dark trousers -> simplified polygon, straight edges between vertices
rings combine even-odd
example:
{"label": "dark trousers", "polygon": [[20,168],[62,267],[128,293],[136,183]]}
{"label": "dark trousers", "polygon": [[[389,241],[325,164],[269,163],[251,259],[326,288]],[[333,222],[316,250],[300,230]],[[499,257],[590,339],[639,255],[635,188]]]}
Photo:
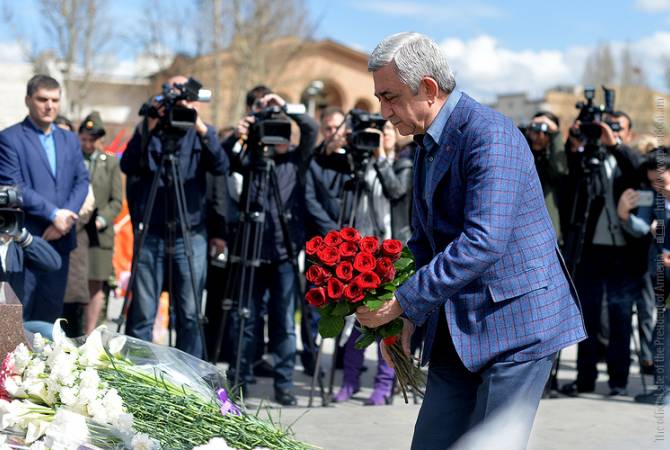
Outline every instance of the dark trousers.
{"label": "dark trousers", "polygon": [[604,301],[607,307],[609,331],[609,341],[606,356],[610,388],[625,388],[628,380],[630,361],[630,342],[632,330],[632,308],[634,302],[645,294],[645,280],[643,275],[631,275],[623,250],[605,246],[591,246],[585,251],[577,271],[575,282],[577,291],[581,301],[584,321],[588,337],[578,344],[577,373],[577,384],[582,389],[590,390],[594,388],[598,373],[596,365],[598,361],[598,337],[602,326],[601,315]]}
{"label": "dark trousers", "polygon": [[62,263],[60,269],[52,272],[47,272],[37,269],[25,269],[25,277],[23,305],[23,315],[24,321],[41,321],[53,324],[58,318],[62,317],[65,293],[67,282],[69,266],[69,253],[60,254]]}
{"label": "dark trousers", "polygon": [[[275,388],[284,389],[291,389],[293,385],[293,372],[295,364],[296,344],[295,321],[295,304],[298,287],[293,266],[289,261],[261,264],[256,270],[254,287],[248,307],[250,315],[249,319],[245,321],[244,327],[239,379],[244,384],[252,378],[252,367],[257,351],[257,339],[262,338],[262,334],[257,334],[257,320],[263,308],[265,293],[269,292],[267,307],[269,343],[269,349],[273,356],[274,384]],[[233,329],[239,330],[239,314],[233,313]]]}
{"label": "dark trousers", "polygon": [[525,448],[527,443],[540,399],[556,354],[536,360],[524,362],[505,361],[493,362],[480,371],[475,373],[469,371],[462,363],[453,346],[445,320],[441,317],[432,351],[425,395],[415,427],[411,449],[416,450],[443,450],[447,449],[474,427],[488,420],[497,414],[508,412],[513,418],[514,424],[522,427],[523,433],[517,434],[518,442],[508,448]]}

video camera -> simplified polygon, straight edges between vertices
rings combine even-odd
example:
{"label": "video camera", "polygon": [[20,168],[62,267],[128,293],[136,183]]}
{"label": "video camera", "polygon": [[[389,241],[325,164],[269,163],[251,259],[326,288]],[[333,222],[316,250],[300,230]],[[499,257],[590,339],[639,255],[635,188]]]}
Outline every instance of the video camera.
{"label": "video camera", "polygon": [[[272,147],[278,145],[286,145],[290,143],[291,129],[291,123],[287,116],[295,114],[304,114],[306,110],[303,104],[290,104],[286,103],[283,108],[275,105],[256,110],[251,114],[255,119],[254,123],[250,126],[247,141],[247,149],[252,158],[261,158],[264,156],[272,156]],[[269,153],[265,152],[265,147],[269,147]]]}
{"label": "video camera", "polygon": [[[160,119],[159,126],[159,130],[169,131],[182,134],[195,125],[197,118],[197,111],[177,104],[182,100],[190,101],[209,102],[211,99],[211,91],[202,89],[202,84],[193,78],[189,78],[186,83],[171,85],[167,83],[163,84],[163,91],[140,108],[139,115],[142,116]],[[163,108],[163,114],[159,113]]]}
{"label": "video camera", "polygon": [[14,237],[20,236],[24,226],[24,212],[20,209],[22,206],[22,197],[20,192],[16,187],[8,186],[4,186],[0,188],[0,235],[8,235]]}
{"label": "video camera", "polygon": [[379,114],[372,114],[366,111],[359,109],[353,109],[348,113],[350,131],[347,135],[347,144],[349,153],[353,160],[355,165],[361,165],[370,158],[372,154],[380,145],[380,140],[381,136],[377,133],[366,130],[371,129],[383,130],[386,120]]}
{"label": "video camera", "polygon": [[615,91],[602,86],[605,102],[604,104],[598,105],[594,105],[595,91],[594,87],[588,87],[584,89],[584,96],[587,102],[576,102],[576,108],[580,110],[577,120],[580,122],[579,133],[572,132],[572,136],[584,139],[589,143],[597,144],[601,136],[602,130],[600,123],[605,122],[615,131],[619,131],[618,123],[608,122],[603,120],[603,116],[614,112]]}

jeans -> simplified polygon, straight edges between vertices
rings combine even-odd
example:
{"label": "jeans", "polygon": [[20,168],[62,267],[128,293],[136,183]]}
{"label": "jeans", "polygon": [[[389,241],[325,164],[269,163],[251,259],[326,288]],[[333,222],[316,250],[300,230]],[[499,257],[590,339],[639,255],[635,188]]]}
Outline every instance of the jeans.
{"label": "jeans", "polygon": [[[497,413],[506,412],[514,418],[513,425],[518,426],[522,432],[515,436],[519,441],[507,448],[525,448],[527,443],[540,399],[556,354],[536,360],[522,362],[506,361],[493,361],[480,371],[475,373],[469,371],[463,364],[455,350],[443,314],[442,314],[432,350],[425,395],[415,426],[411,450],[446,450],[473,428],[493,418]],[[461,448],[472,448],[467,445]]]}
{"label": "jeans", "polygon": [[[182,237],[176,238],[172,261],[172,290],[174,297],[169,300],[175,313],[175,328],[177,335],[176,348],[199,358],[203,357],[203,343],[200,335],[196,305],[196,301],[201,302],[205,279],[207,242],[204,233],[191,233],[191,239],[193,254],[193,269],[195,274],[196,298],[194,295],[184,241]],[[164,279],[169,269],[166,240],[159,236],[148,234],[137,259],[136,278],[126,324],[126,334],[148,341],[152,341],[152,333],[158,307],[159,298],[163,289]]]}
{"label": "jeans", "polygon": [[598,335],[601,329],[601,311],[603,299],[606,300],[609,324],[609,343],[606,356],[610,388],[625,388],[628,380],[630,361],[630,342],[632,331],[632,313],[633,303],[643,295],[647,286],[643,275],[631,275],[628,270],[629,266],[619,250],[595,245],[589,252],[585,252],[575,280],[577,291],[581,301],[585,326],[588,335],[587,339],[578,343],[577,372],[577,383],[580,389],[593,390],[598,374],[597,368],[598,356]]}
{"label": "jeans", "polygon": [[[263,301],[266,291],[270,291],[267,306],[269,342],[270,351],[273,356],[274,388],[288,390],[294,386],[292,377],[295,363],[296,345],[295,320],[295,305],[298,287],[293,266],[289,261],[283,261],[262,264],[256,270],[254,287],[249,304],[250,317],[245,321],[243,336],[239,379],[241,383],[245,384],[252,379],[252,366],[257,347],[256,337],[262,338],[262,334],[257,336],[257,320],[263,308]],[[239,330],[239,315],[235,313],[233,317],[234,329]]]}

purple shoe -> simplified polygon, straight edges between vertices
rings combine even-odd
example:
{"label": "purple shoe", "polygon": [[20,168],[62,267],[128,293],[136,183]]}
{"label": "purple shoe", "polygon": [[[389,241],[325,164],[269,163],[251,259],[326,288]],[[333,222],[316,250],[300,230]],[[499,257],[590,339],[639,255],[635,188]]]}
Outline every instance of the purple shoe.
{"label": "purple shoe", "polygon": [[332,401],[336,403],[340,402],[344,402],[350,399],[353,395],[359,391],[359,387],[352,384],[343,384],[341,388],[333,398]]}
{"label": "purple shoe", "polygon": [[378,389],[374,389],[372,394],[369,398],[364,401],[364,405],[369,406],[376,406],[387,405],[390,403],[389,394],[386,390]]}

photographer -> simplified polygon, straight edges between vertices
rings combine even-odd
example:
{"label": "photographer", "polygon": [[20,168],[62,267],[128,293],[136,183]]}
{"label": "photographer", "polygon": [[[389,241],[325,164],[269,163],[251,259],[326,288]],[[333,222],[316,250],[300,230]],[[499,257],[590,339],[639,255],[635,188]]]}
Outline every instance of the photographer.
{"label": "photographer", "polygon": [[[575,284],[581,301],[588,338],[578,344],[577,380],[562,387],[561,391],[570,396],[594,391],[598,373],[596,365],[598,360],[599,336],[603,330],[601,322],[602,302],[606,299],[608,318],[609,340],[606,357],[609,377],[610,396],[625,395],[630,363],[630,344],[633,301],[644,294],[648,249],[620,223],[617,206],[622,195],[628,189],[638,189],[641,181],[638,171],[640,161],[636,152],[620,143],[610,125],[605,121],[596,121],[587,125],[593,130],[598,130],[600,137],[596,146],[584,145],[581,122],[577,120],[571,131],[568,144],[571,175],[576,183],[589,176],[594,177],[601,194],[593,197],[588,213],[581,258],[575,272]],[[587,186],[583,182],[578,193],[581,202],[575,205],[576,217],[583,216],[586,208]],[[579,238],[578,230],[573,229],[565,241],[573,243]]]}
{"label": "photographer", "polygon": [[[235,135],[223,146],[228,149],[232,167],[246,178],[256,173],[259,164],[269,159],[274,167],[283,212],[280,211],[271,184],[265,185],[265,192],[260,191],[257,184],[249,185],[247,195],[262,207],[265,217],[260,256],[260,265],[255,270],[256,283],[253,288],[249,305],[250,315],[244,326],[239,378],[245,391],[247,383],[253,382],[252,367],[258,348],[257,340],[263,336],[258,327],[265,305],[267,310],[269,345],[273,358],[272,368],[274,380],[275,400],[283,406],[295,405],[297,401],[292,392],[296,347],[295,325],[294,321],[296,302],[299,290],[294,263],[287,250],[281,226],[281,212],[287,221],[288,235],[296,255],[304,245],[304,170],[314,148],[318,127],[311,117],[303,113],[286,115],[300,128],[300,140],[298,145],[282,144],[267,146],[259,142],[260,149],[250,148],[259,139],[260,125],[266,121],[285,121],[285,114],[281,112],[269,112],[274,106],[286,112],[287,102],[275,93],[259,93],[257,100],[252,103],[251,113],[239,122]],[[247,143],[238,153],[230,146],[230,142]],[[239,327],[238,316],[233,314],[234,329]],[[245,226],[250,223],[239,223],[237,227]],[[267,297],[267,305],[263,304]]]}
{"label": "photographer", "polygon": [[560,125],[559,118],[549,111],[539,111],[534,115],[526,133],[527,138],[535,160],[535,164],[544,194],[545,203],[551,219],[559,244],[562,240],[560,205],[561,189],[567,174],[567,165],[562,137],[559,129]]}
{"label": "photographer", "polygon": [[[224,174],[228,167],[228,159],[222,151],[213,127],[205,124],[198,113],[195,124],[183,132],[177,141],[175,157],[179,164],[185,197],[185,206],[193,253],[192,260],[197,294],[194,298],[187,255],[176,208],[175,189],[170,187],[169,174],[161,173],[153,211],[147,223],[148,231],[142,248],[137,250],[136,277],[127,319],[126,330],[128,335],[150,341],[166,271],[172,275],[173,298],[169,298],[176,314],[177,348],[198,357],[202,357],[203,347],[200,336],[196,302],[200,302],[204,283],[207,246],[205,228],[206,173]],[[138,225],[143,219],[149,192],[155,173],[162,170],[163,142],[156,134],[163,125],[164,108],[158,107],[159,118],[145,117],[145,123],[137,128],[128,144],[121,160],[121,169],[127,176],[127,199],[136,239],[139,235]],[[167,83],[175,90],[183,90],[188,80],[181,75],[170,79]],[[176,101],[178,106],[198,111],[199,102],[184,99]],[[173,249],[167,249],[168,235],[176,236]],[[172,268],[165,267],[169,255],[172,259]],[[145,151],[143,145],[145,139],[149,143]]]}

